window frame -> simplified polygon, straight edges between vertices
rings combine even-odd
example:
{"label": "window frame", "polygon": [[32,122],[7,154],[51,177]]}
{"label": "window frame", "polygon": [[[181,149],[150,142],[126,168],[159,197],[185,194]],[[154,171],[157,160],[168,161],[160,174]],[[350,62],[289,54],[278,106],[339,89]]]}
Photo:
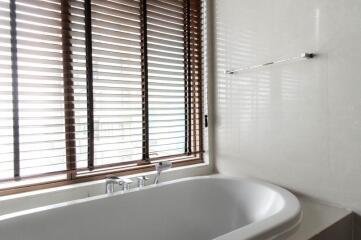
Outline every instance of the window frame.
{"label": "window frame", "polygon": [[[61,12],[63,59],[64,107],[66,151],[66,170],[54,173],[47,173],[25,177],[20,177],[20,163],[19,154],[14,153],[14,181],[18,181],[30,179],[39,179],[39,183],[33,183],[0,189],[0,196],[62,186],[72,184],[103,179],[110,174],[121,176],[143,173],[155,170],[155,163],[164,160],[172,161],[174,168],[204,163],[203,134],[203,96],[202,35],[203,28],[202,17],[202,0],[183,0],[184,8],[184,48],[185,108],[185,153],[171,156],[159,157],[149,157],[149,122],[148,89],[148,64],[147,41],[147,5],[146,0],[140,0],[141,62],[143,136],[142,159],[137,161],[123,162],[98,166],[94,166],[94,128],[92,72],[92,44],[91,21],[91,0],[84,0],[86,49],[87,100],[88,132],[88,168],[77,168],[76,161],[75,113],[74,82],[72,67],[71,38],[70,13],[71,5],[68,0],[61,0]],[[12,71],[16,73],[16,27],[15,0],[10,0],[10,11],[14,13],[11,17],[12,53]],[[14,149],[19,148],[19,126],[14,128],[14,145]],[[63,179],[41,181],[40,179],[55,175],[63,176]],[[197,26],[192,26],[191,11],[196,12],[197,16]],[[191,36],[194,27],[197,29],[198,39]],[[195,50],[191,48],[192,43],[197,46]],[[16,123],[16,115],[13,122]],[[193,51],[198,51],[196,55]],[[0,180],[4,182],[9,180]]]}

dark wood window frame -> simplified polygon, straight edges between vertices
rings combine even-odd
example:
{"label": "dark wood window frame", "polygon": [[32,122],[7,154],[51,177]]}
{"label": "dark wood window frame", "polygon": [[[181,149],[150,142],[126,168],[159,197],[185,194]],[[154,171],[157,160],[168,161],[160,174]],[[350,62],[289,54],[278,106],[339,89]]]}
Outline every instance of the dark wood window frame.
{"label": "dark wood window frame", "polygon": [[203,163],[203,128],[202,61],[202,0],[183,0],[184,18],[184,73],[185,145],[184,154],[161,157],[150,157],[149,150],[149,113],[148,90],[148,57],[147,24],[147,0],[140,0],[140,15],[141,73],[143,138],[142,145],[142,160],[95,166],[94,161],[94,133],[93,90],[92,41],[92,35],[91,0],[84,0],[85,22],[86,75],[87,118],[88,124],[87,134],[88,138],[88,163],[86,168],[77,168],[76,163],[76,142],[75,119],[74,82],[72,62],[70,4],[68,0],[61,0],[61,12],[63,60],[64,105],[66,152],[66,167],[65,171],[21,177],[20,170],[19,138],[17,64],[16,33],[16,0],[10,0],[11,46],[11,52],[13,88],[13,114],[14,162],[14,178],[3,181],[19,181],[37,178],[44,178],[61,174],[66,175],[65,179],[45,181],[41,182],[0,189],[0,195],[4,195],[35,190],[101,179],[110,174],[127,175],[150,171],[154,170],[154,163],[164,160],[171,160],[175,167]]}

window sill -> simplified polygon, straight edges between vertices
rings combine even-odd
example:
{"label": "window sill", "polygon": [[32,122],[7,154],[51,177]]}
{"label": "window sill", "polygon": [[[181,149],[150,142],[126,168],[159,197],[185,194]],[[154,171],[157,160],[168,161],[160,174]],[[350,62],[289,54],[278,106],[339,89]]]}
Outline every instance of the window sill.
{"label": "window sill", "polygon": [[[51,191],[55,188],[65,187],[72,188],[72,186],[88,184],[92,184],[92,182],[99,180],[103,180],[108,175],[126,176],[129,177],[143,175],[148,175],[155,171],[155,163],[130,167],[121,167],[109,169],[108,171],[94,172],[88,172],[80,173],[76,179],[70,180],[65,179],[60,176],[60,179],[50,180],[46,180],[49,178],[45,178],[43,182],[28,184],[30,185],[22,185],[14,187],[5,188],[0,191],[0,201],[3,200],[1,196],[5,197],[9,195],[38,191]],[[204,164],[204,161],[199,158],[184,160],[172,161],[173,167],[171,171],[174,170],[182,169],[182,167],[195,167]]]}

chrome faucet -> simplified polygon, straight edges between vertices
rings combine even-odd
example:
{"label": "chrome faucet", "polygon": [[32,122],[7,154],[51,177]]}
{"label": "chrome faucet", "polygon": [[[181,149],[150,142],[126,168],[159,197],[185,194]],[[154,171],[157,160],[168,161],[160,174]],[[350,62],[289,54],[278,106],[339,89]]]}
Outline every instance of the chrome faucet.
{"label": "chrome faucet", "polygon": [[130,184],[134,182],[130,179],[126,178],[122,180],[123,184],[121,185],[123,186],[122,190],[124,191],[128,191],[130,188]]}
{"label": "chrome faucet", "polygon": [[164,161],[162,162],[156,163],[155,167],[156,171],[157,172],[155,177],[154,184],[158,184],[159,182],[160,174],[164,171],[170,169],[172,166],[172,162],[168,161]]}
{"label": "chrome faucet", "polygon": [[107,194],[116,192],[115,191],[115,185],[118,184],[123,192],[127,191],[130,189],[130,185],[133,181],[130,179],[124,178],[126,179],[121,179],[120,177],[111,175],[113,176],[108,176],[106,179],[106,188],[105,193]]}
{"label": "chrome faucet", "polygon": [[114,193],[115,189],[115,185],[118,184],[121,186],[123,183],[121,179],[119,177],[115,176],[111,175],[113,176],[110,176],[106,177],[106,187],[105,192],[106,194],[113,193]]}
{"label": "chrome faucet", "polygon": [[144,187],[147,180],[149,180],[149,178],[145,176],[139,176],[141,177],[137,177],[138,181],[138,189],[140,189]]}

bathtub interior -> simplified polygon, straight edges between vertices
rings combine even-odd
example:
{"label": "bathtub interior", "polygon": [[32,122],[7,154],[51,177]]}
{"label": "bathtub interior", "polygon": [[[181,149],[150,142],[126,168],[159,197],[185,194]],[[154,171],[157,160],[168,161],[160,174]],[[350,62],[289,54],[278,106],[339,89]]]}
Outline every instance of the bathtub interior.
{"label": "bathtub interior", "polygon": [[117,239],[138,240],[142,239],[173,240],[195,239],[200,240],[209,240],[256,221],[260,221],[271,216],[281,210],[284,204],[281,196],[271,189],[255,182],[245,180],[239,181],[230,179],[212,178],[202,178],[194,180],[179,182],[133,192],[121,195],[117,193],[113,196],[71,205],[9,219],[0,223],[0,231],[4,239],[11,240],[52,240],[67,239],[82,240]]}
{"label": "bathtub interior", "polygon": [[[204,210],[216,214],[217,208],[227,214],[222,214],[229,217],[224,220],[225,225],[229,225],[238,228],[254,222],[258,222],[267,218],[268,218],[282,210],[285,205],[285,200],[280,194],[262,183],[252,180],[244,179],[240,181],[238,178],[212,178],[208,179],[198,179],[197,183],[193,184],[189,189],[189,194],[197,200],[196,202],[200,205],[206,203],[210,204]],[[203,192],[199,192],[201,188]],[[188,183],[181,183],[186,185]],[[229,216],[233,216],[230,219]]]}

